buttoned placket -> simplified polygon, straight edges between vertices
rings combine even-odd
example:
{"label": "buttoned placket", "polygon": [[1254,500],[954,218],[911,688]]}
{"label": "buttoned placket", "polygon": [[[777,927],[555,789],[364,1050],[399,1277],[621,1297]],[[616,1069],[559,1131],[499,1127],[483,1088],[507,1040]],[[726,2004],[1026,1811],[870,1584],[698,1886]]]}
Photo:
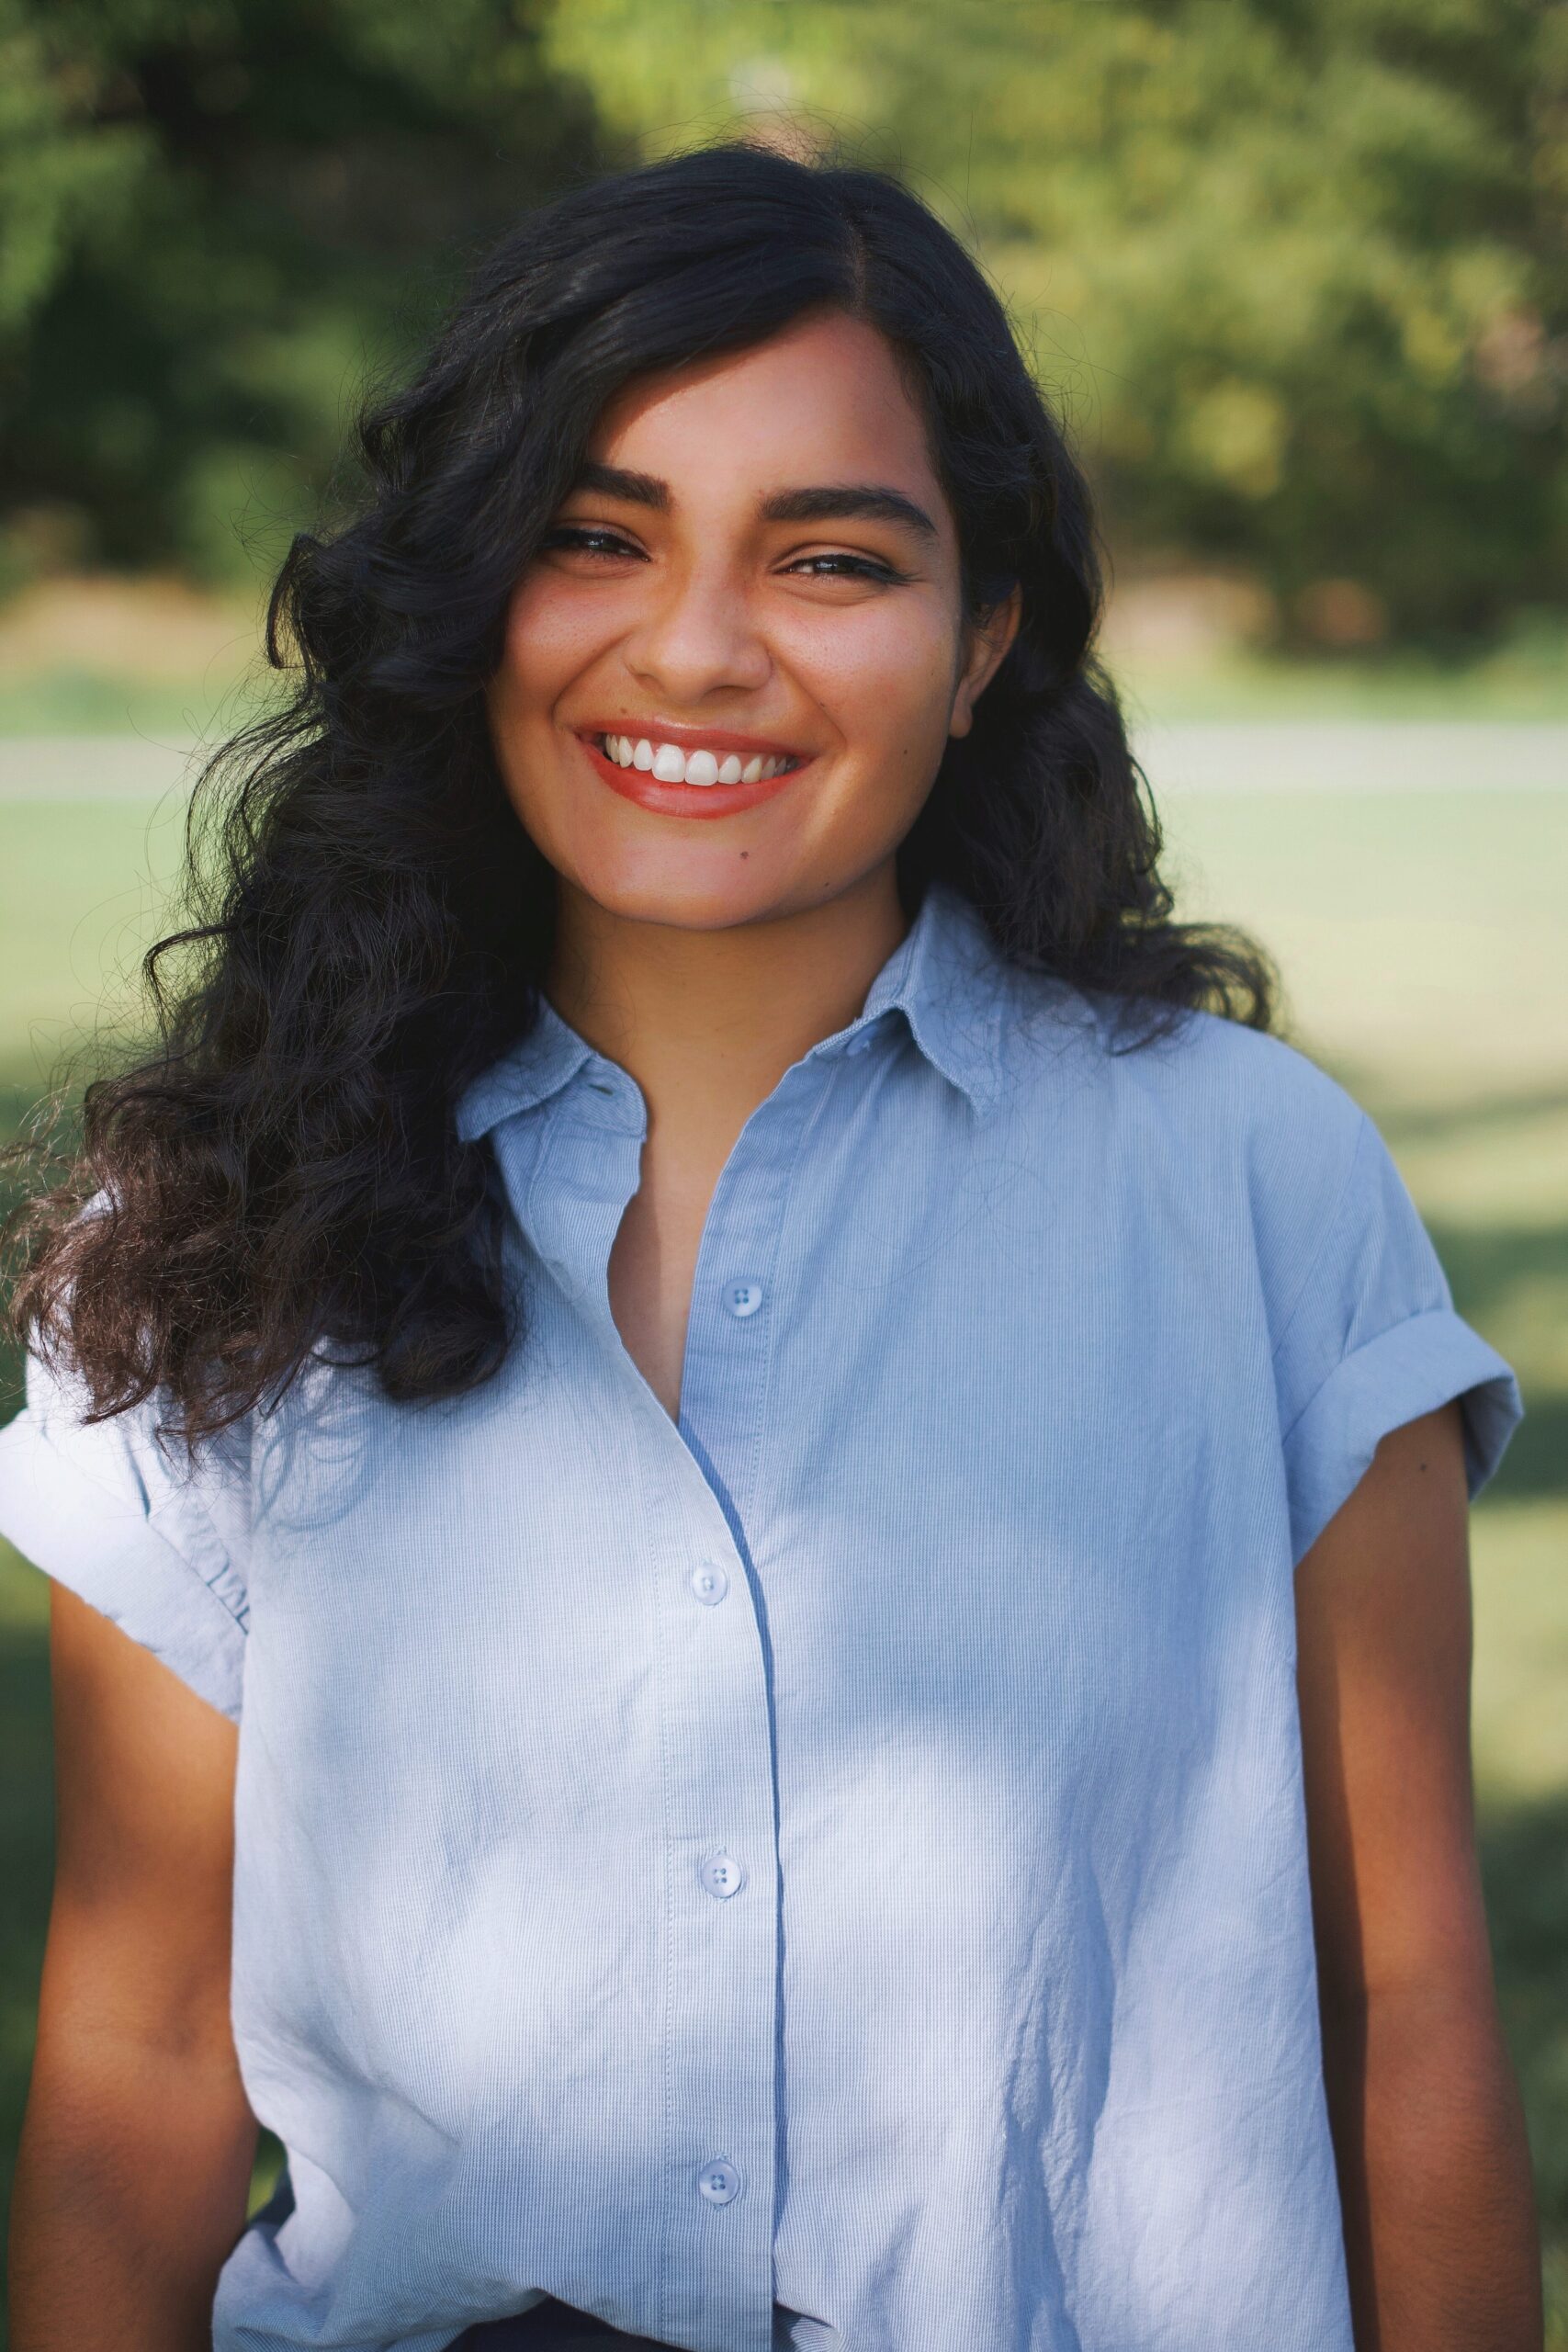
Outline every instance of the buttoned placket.
{"label": "buttoned placket", "polygon": [[531,1145],[498,1132],[500,1161],[530,1240],[619,1365],[640,1464],[641,1524],[658,1630],[666,1846],[665,2177],[659,2303],[639,2324],[709,2352],[772,2352],[775,2184],[779,1889],[773,1713],[761,1606],[750,1565],[687,1438],[694,1434],[718,1469],[743,1532],[761,1446],[773,1332],[789,1303],[777,1297],[779,1250],[797,1152],[830,1087],[845,1045],[837,1039],[796,1063],[748,1123],[717,1182],[700,1243],[688,1324],[678,1430],[626,1353],[609,1308],[608,1256],[623,1214],[638,1183],[648,1114],[637,1087],[619,1067],[592,1053]]}
{"label": "buttoned placket", "polygon": [[[693,1838],[702,1887],[689,1942],[680,1933],[690,1908],[676,1901],[676,1969],[688,1973],[686,1996],[676,2003],[694,2038],[682,2055],[682,2071],[704,2067],[704,2041],[713,2034],[719,2064],[715,2088],[739,2094],[751,2126],[745,2155],[723,2140],[716,2105],[710,2162],[698,2185],[716,2211],[694,2211],[672,2196],[662,2333],[679,2341],[768,2352],[772,2344],[779,1909],[773,1702],[766,1679],[766,1600],[742,1547],[753,1510],[775,1333],[795,1305],[781,1290],[781,1244],[798,1152],[833,1080],[833,1058],[814,1054],[794,1067],[749,1120],[719,1178],[706,1215],[694,1272],[682,1366],[680,1431],[660,1413],[657,1459],[671,1463],[689,1514],[687,1543],[697,1548],[698,1604],[708,1599],[705,1577],[726,1579],[721,1602],[692,1606],[689,1564],[672,1549],[660,1579],[677,1715],[669,1764],[672,1798]],[[694,1439],[722,1481],[736,1524],[735,1530],[691,1449]],[[663,1522],[680,1547],[680,1514]],[[711,1994],[704,1973],[716,1962],[718,1971]]]}

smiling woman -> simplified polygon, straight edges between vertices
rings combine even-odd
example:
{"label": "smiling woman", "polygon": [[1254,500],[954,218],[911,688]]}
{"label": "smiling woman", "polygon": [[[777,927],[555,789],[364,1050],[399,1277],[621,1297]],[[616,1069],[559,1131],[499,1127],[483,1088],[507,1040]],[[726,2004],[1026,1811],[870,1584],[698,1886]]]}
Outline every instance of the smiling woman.
{"label": "smiling woman", "polygon": [[[1020,612],[1016,590],[966,640],[959,632],[961,551],[922,425],[886,338],[866,322],[832,310],[795,322],[758,348],[639,380],[601,412],[582,471],[510,606],[505,655],[489,695],[502,775],[528,831],[557,869],[599,905],[715,924],[796,911],[889,858],[914,822],[947,742],[969,731],[975,700],[1011,642]],[[615,824],[582,790],[576,762],[559,754],[581,743],[607,781],[636,807],[671,817],[713,818],[771,806],[769,820],[699,838]],[[649,696],[654,678],[665,701],[694,712],[724,694],[729,717],[746,695],[747,734],[686,722]],[[766,478],[783,447],[813,481],[773,487]],[[770,419],[764,442],[750,420]]]}
{"label": "smiling woman", "polygon": [[[487,261],[416,381],[362,423],[369,499],[334,539],[299,538],[272,597],[268,651],[298,676],[295,704],[226,745],[191,798],[190,923],[148,956],[167,1051],[88,1091],[77,1178],[28,1213],[40,1247],[17,1295],[23,1326],[69,1334],[103,1410],[167,1389],[178,1426],[197,1441],[279,1391],[323,1334],[365,1357],[391,1397],[456,1394],[496,1370],[519,1327],[500,1273],[506,1216],[482,1162],[453,1132],[452,1103],[533,1022],[589,905],[517,817],[521,792],[555,825],[610,826],[608,793],[575,801],[547,788],[564,747],[520,688],[513,616],[537,606],[534,670],[579,676],[583,615],[633,593],[679,663],[686,630],[757,616],[757,575],[733,603],[734,514],[716,550],[698,537],[747,471],[748,526],[772,536],[770,630],[792,614],[791,656],[811,648],[812,676],[773,684],[773,704],[844,669],[869,741],[848,742],[804,808],[793,790],[707,828],[624,823],[605,837],[693,901],[692,860],[736,891],[763,827],[775,853],[795,821],[827,822],[879,741],[911,824],[886,811],[879,945],[940,875],[974,908],[1007,955],[1111,997],[1129,1037],[1153,1034],[1191,1004],[1269,1022],[1269,967],[1250,943],[1175,920],[1156,867],[1160,836],[1092,644],[1102,593],[1087,488],[987,286],[960,247],[908,193],[876,174],[797,165],[761,150],[720,148],[592,185],[535,215]],[[660,718],[674,749],[722,719],[773,743],[754,719],[768,640],[754,630],[700,714],[683,706],[689,669],[663,686],[617,673],[608,703],[572,715],[597,732]],[[682,480],[627,460],[626,434],[658,435],[674,387],[724,405],[716,378],[739,373],[792,401],[782,413],[729,397],[722,420],[737,448],[679,449]],[[801,350],[832,353],[846,441],[804,470],[795,426],[824,424]],[[886,729],[876,663],[906,654],[922,666],[895,704],[925,697],[919,744]],[[983,697],[960,674],[1017,620],[1010,650]],[[536,784],[522,771],[517,728],[550,756]],[[943,680],[952,680],[952,723],[931,732]],[[626,773],[583,752],[582,779]],[[872,490],[877,513],[826,513]],[[112,1193],[113,1223],[76,1213]],[[908,479],[887,480],[887,430]],[[752,925],[746,957],[776,933]]]}
{"label": "smiling woman", "polygon": [[[580,188],[527,220],[483,267],[417,380],[363,426],[369,494],[335,537],[298,541],[274,595],[269,647],[299,666],[294,707],[236,741],[197,797],[231,794],[189,926],[152,954],[160,1051],[87,1090],[81,1165],[22,1216],[28,1407],[0,1437],[0,1529],[51,1576],[62,1836],[12,2256],[17,2352],[66,2352],[114,2323],[126,2347],[668,2346],[697,2352],[1031,2352],[1267,2344],[1270,2352],[1524,2352],[1540,2325],[1524,2141],[1495,2019],[1469,1809],[1465,1503],[1494,1471],[1520,1410],[1511,1368],[1464,1323],[1383,1142],[1342,1089],[1272,1035],[1268,964],[1246,940],[1175,921],[1153,818],[1094,648],[1100,587],[1086,485],[982,276],[931,213],[887,176],[727,145]],[[247,2223],[243,2195],[259,2118],[287,2151],[277,2192]]]}
{"label": "smiling woman", "polygon": [[[671,1090],[709,1114],[652,1122],[638,1193],[623,1217],[610,1261],[611,1295],[622,1337],[672,1418],[678,1418],[690,1295],[705,1211],[757,1081],[776,1079],[825,1026],[840,1025],[906,928],[894,870],[948,747],[970,733],[977,699],[1014,640],[1021,605],[1017,586],[965,627],[962,548],[923,419],[887,336],[863,318],[811,309],[758,345],[637,377],[604,404],[570,489],[510,599],[502,659],[486,689],[491,736],[506,793],[558,879],[558,935],[551,1001],[661,1094],[649,1053],[694,1055],[692,1069],[668,1073]],[[709,991],[723,984],[722,1040],[704,1035],[654,989]],[[736,1075],[716,1075],[716,1041]],[[796,967],[804,953],[818,979],[804,983]]]}

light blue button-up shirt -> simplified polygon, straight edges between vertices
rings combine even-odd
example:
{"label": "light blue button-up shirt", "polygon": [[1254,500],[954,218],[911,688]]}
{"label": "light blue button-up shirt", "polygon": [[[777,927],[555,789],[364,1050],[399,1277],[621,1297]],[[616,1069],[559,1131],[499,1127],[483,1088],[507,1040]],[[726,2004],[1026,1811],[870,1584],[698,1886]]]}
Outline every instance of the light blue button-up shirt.
{"label": "light blue button-up shirt", "polygon": [[217,2352],[375,2346],[425,2352],[546,2292],[693,2352],[768,2352],[771,2342],[855,2352],[1350,2352],[1339,2215],[1321,2076],[1293,1661],[1292,1567],[1394,1425],[1462,1395],[1472,1491],[1492,1473],[1521,1408],[1510,1367],[1458,1317],[1432,1247],[1377,1132],[1342,1090],[1286,1044],[1201,1014],[1171,1043],[1115,1054],[1101,1006],[998,961],[971,910],[935,888],[850,1026],[806,1053],[749,1120],[720,1177],[700,1243],[677,1427],[633,1365],[611,1318],[605,1269],[647,1128],[639,1089],[551,1011],[459,1102],[460,1133],[489,1139],[510,1204],[526,1335],[495,1380],[455,1402],[393,1406],[359,1373],[316,1365],[277,1409],[228,1433],[187,1482],[139,1412],[88,1429],[35,1362],[25,1414],[0,1436],[0,1530],[239,1723],[232,2020],[246,2092],[288,2151],[283,2185],[230,2256],[216,2298]]}

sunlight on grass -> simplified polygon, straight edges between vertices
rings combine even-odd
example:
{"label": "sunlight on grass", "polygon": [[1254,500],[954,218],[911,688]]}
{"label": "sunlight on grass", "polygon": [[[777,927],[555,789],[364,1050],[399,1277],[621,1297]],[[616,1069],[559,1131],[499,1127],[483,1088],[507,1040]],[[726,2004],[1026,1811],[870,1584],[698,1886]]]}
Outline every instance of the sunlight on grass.
{"label": "sunlight on grass", "polygon": [[1491,1503],[1483,1497],[1472,1514],[1472,1561],[1475,1599],[1475,1668],[1473,1692],[1473,1737],[1478,1786],[1483,1803],[1532,1799],[1551,1792],[1568,1792],[1568,1497]]}

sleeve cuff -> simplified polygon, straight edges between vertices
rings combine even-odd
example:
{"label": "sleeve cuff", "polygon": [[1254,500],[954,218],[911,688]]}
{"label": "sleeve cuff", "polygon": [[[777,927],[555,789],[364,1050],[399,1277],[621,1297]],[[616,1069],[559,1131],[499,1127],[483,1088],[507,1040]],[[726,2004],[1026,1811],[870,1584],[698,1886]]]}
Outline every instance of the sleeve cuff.
{"label": "sleeve cuff", "polygon": [[214,1532],[210,1555],[196,1561],[176,1546],[139,1504],[83,1476],[25,1412],[0,1431],[0,1534],[39,1569],[79,1596],[159,1658],[202,1698],[236,1724],[240,1721],[245,1644],[244,1625],[222,1594],[234,1578]]}
{"label": "sleeve cuff", "polygon": [[1463,1402],[1467,1487],[1472,1500],[1496,1470],[1524,1409],[1514,1371],[1459,1315],[1445,1307],[1414,1315],[1344,1357],[1303,1408],[1283,1438],[1294,1565],[1348,1497],[1371,1462],[1378,1443],[1389,1431],[1459,1396]]}

